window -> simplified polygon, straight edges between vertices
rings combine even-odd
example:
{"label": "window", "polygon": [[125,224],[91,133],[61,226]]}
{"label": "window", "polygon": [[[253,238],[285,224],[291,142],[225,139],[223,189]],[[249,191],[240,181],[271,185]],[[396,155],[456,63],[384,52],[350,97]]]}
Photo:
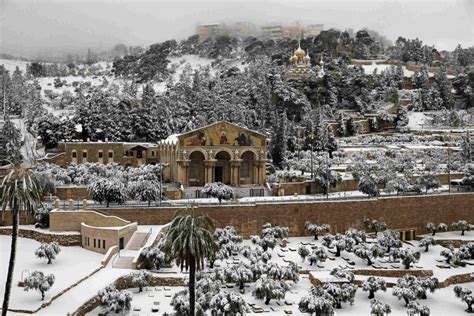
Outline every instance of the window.
{"label": "window", "polygon": [[72,158],[77,158],[77,152],[76,151],[72,151]]}
{"label": "window", "polygon": [[98,153],[98,158],[103,158],[103,153],[104,152],[100,151]]}
{"label": "window", "polygon": [[82,156],[83,158],[87,158],[87,151],[83,151]]}
{"label": "window", "polygon": [[109,151],[108,154],[108,156],[109,158],[113,158],[113,151]]}
{"label": "window", "polygon": [[102,240],[102,248],[105,249],[105,240]]}
{"label": "window", "polygon": [[93,242],[93,247],[96,248],[96,240],[94,237]]}
{"label": "window", "polygon": [[155,151],[151,151],[151,156],[154,157],[155,155]]}
{"label": "window", "polygon": [[142,151],[137,151],[137,158],[140,159],[142,158]]}
{"label": "window", "polygon": [[125,157],[128,157],[129,156],[129,152],[127,149],[124,154]]}

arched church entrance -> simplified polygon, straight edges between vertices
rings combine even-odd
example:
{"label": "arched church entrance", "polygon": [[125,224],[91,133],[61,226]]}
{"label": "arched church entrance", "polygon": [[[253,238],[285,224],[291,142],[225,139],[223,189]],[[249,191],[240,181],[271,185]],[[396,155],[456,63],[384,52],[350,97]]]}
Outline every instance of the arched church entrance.
{"label": "arched church entrance", "polygon": [[253,184],[256,182],[254,168],[255,170],[255,155],[252,151],[247,151],[242,154],[241,158],[242,160],[240,168],[240,172],[239,176],[240,184],[244,185],[247,184]]}
{"label": "arched church entrance", "polygon": [[214,182],[222,182],[226,184],[230,184],[231,180],[230,171],[230,161],[231,157],[229,153],[225,151],[222,151],[217,153],[215,157],[216,161],[216,163],[214,173]]}
{"label": "arched church entrance", "polygon": [[190,154],[189,159],[190,159],[189,166],[189,177],[188,182],[190,186],[204,186],[205,182],[204,177],[204,161],[205,159],[204,154],[198,151],[195,151]]}

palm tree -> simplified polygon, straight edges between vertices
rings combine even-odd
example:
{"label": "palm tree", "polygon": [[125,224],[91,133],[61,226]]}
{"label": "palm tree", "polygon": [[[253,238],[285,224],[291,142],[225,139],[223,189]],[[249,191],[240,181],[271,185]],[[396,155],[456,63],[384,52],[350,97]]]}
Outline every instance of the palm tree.
{"label": "palm tree", "polygon": [[10,257],[3,303],[2,310],[2,316],[5,316],[7,313],[11,291],[14,268],[15,263],[17,239],[18,235],[19,215],[20,211],[24,211],[28,215],[33,215],[40,204],[41,206],[42,194],[42,190],[35,176],[29,173],[29,170],[20,166],[19,164],[15,164],[10,172],[3,180],[0,186],[0,204],[2,209],[2,213],[8,211],[12,212],[12,237]]}
{"label": "palm tree", "polygon": [[208,215],[198,211],[192,204],[185,209],[177,211],[170,225],[166,227],[165,238],[165,250],[171,258],[175,259],[177,265],[184,269],[189,270],[189,283],[190,315],[195,316],[195,277],[196,271],[203,269],[206,258],[211,259],[216,251],[217,246],[213,240],[211,231],[214,231],[214,224],[212,220]]}

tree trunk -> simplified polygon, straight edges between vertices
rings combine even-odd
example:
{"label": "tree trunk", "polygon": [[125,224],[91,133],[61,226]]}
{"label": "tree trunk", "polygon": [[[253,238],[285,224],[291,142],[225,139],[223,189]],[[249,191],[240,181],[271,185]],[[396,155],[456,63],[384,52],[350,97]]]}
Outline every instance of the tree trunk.
{"label": "tree trunk", "polygon": [[51,257],[48,256],[48,263],[46,264],[51,264],[52,260],[51,262]]}
{"label": "tree trunk", "polygon": [[462,229],[461,236],[464,236],[465,231],[463,230]]}
{"label": "tree trunk", "polygon": [[41,291],[42,299],[41,300],[43,301],[45,297],[45,295],[44,291]]}
{"label": "tree trunk", "polygon": [[106,207],[109,208],[110,203],[111,202],[107,200],[106,203]]}
{"label": "tree trunk", "polygon": [[272,297],[267,297],[265,301],[265,304],[268,305],[269,305],[271,298]]}
{"label": "tree trunk", "polygon": [[372,299],[374,298],[374,291],[373,290],[369,290],[369,297],[367,298]]}
{"label": "tree trunk", "polygon": [[472,307],[473,303],[467,303],[468,307],[466,311],[469,313],[472,313],[473,311]]}
{"label": "tree trunk", "polygon": [[341,252],[340,247],[336,247],[336,252],[335,256],[338,257],[340,257]]}
{"label": "tree trunk", "polygon": [[432,235],[433,236],[435,236],[436,232],[436,230],[433,230]]}
{"label": "tree trunk", "polygon": [[317,240],[318,240],[318,234],[314,234],[314,239]]}
{"label": "tree trunk", "polygon": [[244,282],[243,281],[239,281],[239,288],[240,290],[244,290]]}
{"label": "tree trunk", "polygon": [[426,245],[425,250],[425,252],[428,252],[429,250],[429,245]]}
{"label": "tree trunk", "polygon": [[6,316],[9,304],[9,299],[10,299],[13,275],[16,256],[17,239],[18,233],[19,215],[19,211],[12,210],[12,238],[10,256],[6,283],[5,287],[5,291],[2,309],[2,316]]}
{"label": "tree trunk", "polygon": [[372,262],[370,258],[367,258],[368,264],[369,266],[372,265]]}
{"label": "tree trunk", "polygon": [[190,305],[190,316],[194,316],[195,314],[195,281],[196,265],[195,258],[191,257],[190,263],[189,282]]}

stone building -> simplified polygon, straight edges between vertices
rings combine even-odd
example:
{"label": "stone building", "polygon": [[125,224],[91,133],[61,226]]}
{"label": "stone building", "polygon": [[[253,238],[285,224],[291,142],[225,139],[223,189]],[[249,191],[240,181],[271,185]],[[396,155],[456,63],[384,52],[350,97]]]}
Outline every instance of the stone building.
{"label": "stone building", "polygon": [[89,162],[94,163],[116,163],[125,167],[131,166],[135,167],[146,164],[164,163],[168,166],[164,170],[164,180],[168,182],[178,182],[186,186],[202,186],[206,183],[215,182],[223,182],[234,186],[261,185],[265,184],[266,176],[267,136],[260,133],[243,128],[235,124],[227,122],[218,122],[201,128],[178,135],[173,135],[166,140],[156,143],[97,142],[63,142],[58,145],[58,153],[46,157],[40,160],[66,167],[69,165]]}

